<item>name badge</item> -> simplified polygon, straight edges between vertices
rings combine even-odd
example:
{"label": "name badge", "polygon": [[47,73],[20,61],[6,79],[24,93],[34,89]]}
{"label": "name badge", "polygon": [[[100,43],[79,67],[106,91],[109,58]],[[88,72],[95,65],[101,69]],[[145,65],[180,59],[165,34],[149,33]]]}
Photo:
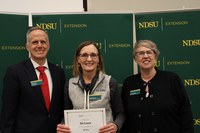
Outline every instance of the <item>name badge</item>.
{"label": "name badge", "polygon": [[130,91],[130,95],[136,95],[140,94],[141,90],[142,89],[135,89],[137,90],[132,90]]}
{"label": "name badge", "polygon": [[89,96],[89,100],[92,101],[101,100],[101,95],[99,94],[94,94]]}
{"label": "name badge", "polygon": [[33,80],[35,81],[30,81],[32,87],[42,85],[43,83],[43,81],[41,80]]}

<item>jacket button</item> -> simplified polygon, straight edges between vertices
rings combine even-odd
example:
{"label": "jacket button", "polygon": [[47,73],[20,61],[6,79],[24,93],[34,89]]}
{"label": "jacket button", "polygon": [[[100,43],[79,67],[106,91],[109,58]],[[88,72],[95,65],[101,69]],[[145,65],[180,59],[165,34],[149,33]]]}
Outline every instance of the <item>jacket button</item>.
{"label": "jacket button", "polygon": [[159,129],[155,128],[154,127],[153,132],[158,132],[158,130]]}
{"label": "jacket button", "polygon": [[144,98],[142,97],[140,98],[141,102]]}
{"label": "jacket button", "polygon": [[150,113],[152,114],[153,117],[156,113],[157,112],[155,112]]}
{"label": "jacket button", "polygon": [[138,114],[138,117],[141,118],[141,114]]}
{"label": "jacket button", "polygon": [[153,98],[155,96],[152,94],[151,93],[150,98]]}

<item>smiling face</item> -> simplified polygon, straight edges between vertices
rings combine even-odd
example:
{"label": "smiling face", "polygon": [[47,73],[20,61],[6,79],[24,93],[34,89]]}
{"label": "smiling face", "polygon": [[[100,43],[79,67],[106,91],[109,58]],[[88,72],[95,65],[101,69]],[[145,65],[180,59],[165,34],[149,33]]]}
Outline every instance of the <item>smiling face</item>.
{"label": "smiling face", "polygon": [[32,31],[31,31],[28,36],[28,41],[26,47],[30,54],[30,57],[39,64],[43,64],[45,62],[48,51],[50,47],[50,46],[47,35],[43,30],[37,29]]}
{"label": "smiling face", "polygon": [[92,44],[90,45],[88,45],[82,48],[79,54],[78,61],[79,64],[81,65],[83,74],[86,73],[91,73],[96,74],[97,67],[99,62],[99,54],[97,48]]}
{"label": "smiling face", "polygon": [[136,62],[139,66],[141,70],[149,70],[154,69],[154,68],[156,61],[156,56],[153,50],[150,49],[146,47],[142,46],[141,46],[136,49],[135,60]]}

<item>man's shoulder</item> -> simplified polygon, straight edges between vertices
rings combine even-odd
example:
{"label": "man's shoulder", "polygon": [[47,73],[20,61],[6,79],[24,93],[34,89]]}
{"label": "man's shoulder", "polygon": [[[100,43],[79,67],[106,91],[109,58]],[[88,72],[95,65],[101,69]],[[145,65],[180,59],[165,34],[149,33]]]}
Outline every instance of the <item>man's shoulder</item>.
{"label": "man's shoulder", "polygon": [[9,66],[8,67],[8,68],[13,69],[22,69],[26,64],[30,64],[31,63],[30,60],[23,60],[25,61],[21,61],[13,64]]}
{"label": "man's shoulder", "polygon": [[48,66],[55,69],[62,69],[60,66],[51,62],[48,62]]}

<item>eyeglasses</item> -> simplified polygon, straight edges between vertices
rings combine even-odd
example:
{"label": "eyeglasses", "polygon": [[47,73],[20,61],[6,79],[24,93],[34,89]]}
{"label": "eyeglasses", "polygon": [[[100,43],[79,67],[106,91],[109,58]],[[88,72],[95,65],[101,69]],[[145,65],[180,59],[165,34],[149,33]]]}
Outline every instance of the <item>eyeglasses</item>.
{"label": "eyeglasses", "polygon": [[84,60],[88,59],[89,56],[91,59],[96,59],[98,56],[98,54],[94,53],[89,54],[87,53],[82,53],[84,54],[80,54],[80,58],[84,59]]}
{"label": "eyeglasses", "polygon": [[153,50],[150,50],[146,51],[140,51],[136,52],[136,56],[140,57],[144,57],[146,53],[148,55],[146,56],[151,56],[155,53],[154,52]]}

